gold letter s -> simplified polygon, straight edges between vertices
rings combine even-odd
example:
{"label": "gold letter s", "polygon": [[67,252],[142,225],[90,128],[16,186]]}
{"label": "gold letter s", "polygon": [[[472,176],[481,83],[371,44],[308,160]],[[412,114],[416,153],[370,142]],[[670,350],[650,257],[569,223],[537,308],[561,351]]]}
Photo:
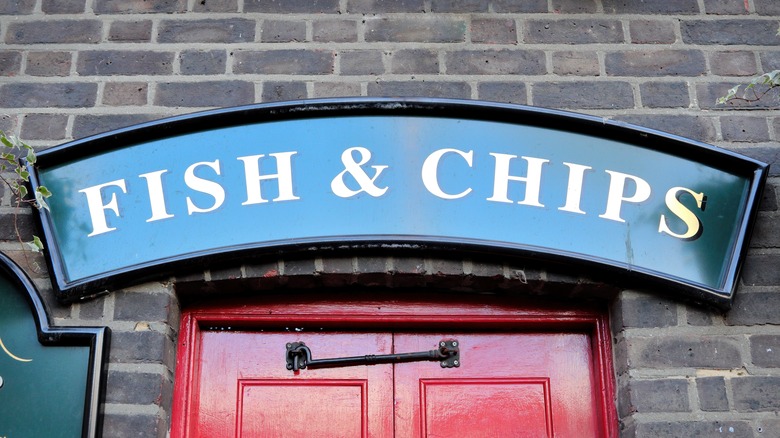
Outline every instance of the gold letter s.
{"label": "gold letter s", "polygon": [[665,202],[670,211],[683,221],[687,227],[687,231],[682,234],[675,233],[667,225],[665,216],[662,214],[660,218],[659,229],[659,233],[666,233],[674,237],[685,240],[694,240],[698,238],[703,231],[703,225],[696,215],[679,201],[682,192],[686,192],[691,195],[695,199],[697,207],[703,211],[706,203],[706,197],[703,193],[697,193],[690,189],[683,187],[673,187],[666,193]]}

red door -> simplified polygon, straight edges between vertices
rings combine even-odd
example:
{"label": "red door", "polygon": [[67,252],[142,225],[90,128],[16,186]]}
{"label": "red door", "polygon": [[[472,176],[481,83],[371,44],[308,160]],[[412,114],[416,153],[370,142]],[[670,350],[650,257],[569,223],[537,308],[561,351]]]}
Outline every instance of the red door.
{"label": "red door", "polygon": [[[173,436],[225,437],[448,437],[457,436],[480,437],[598,437],[614,435],[610,395],[611,386],[606,369],[603,319],[564,314],[555,317],[531,315],[543,330],[529,330],[529,315],[495,315],[486,318],[485,309],[457,307],[458,318],[443,319],[438,315],[417,315],[405,305],[397,314],[388,314],[385,307],[377,315],[361,314],[354,308],[340,308],[341,315],[322,317],[322,306],[309,306],[307,315],[290,308],[297,323],[284,331],[272,327],[284,318],[279,309],[255,308],[254,318],[243,313],[239,325],[256,327],[251,330],[209,330],[215,319],[231,320],[231,309],[188,311],[182,326],[186,345],[180,350],[173,432]],[[314,359],[423,351],[434,349],[441,339],[458,339],[461,365],[457,368],[442,368],[436,361],[288,371],[285,361],[285,344],[302,340],[311,349]],[[389,330],[377,331],[377,325],[390,326]],[[369,311],[371,306],[359,307],[361,312]]]}

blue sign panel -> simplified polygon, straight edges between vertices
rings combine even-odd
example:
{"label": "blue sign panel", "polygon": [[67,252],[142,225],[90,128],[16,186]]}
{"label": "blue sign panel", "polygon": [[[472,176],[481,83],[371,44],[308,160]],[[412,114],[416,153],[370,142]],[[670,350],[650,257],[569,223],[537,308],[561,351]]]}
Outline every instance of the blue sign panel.
{"label": "blue sign panel", "polygon": [[213,112],[153,123],[88,139],[41,154],[35,183],[47,186],[54,194],[43,220],[58,289],[67,297],[78,296],[111,276],[184,259],[237,251],[351,242],[435,244],[439,246],[492,248],[518,254],[530,252],[587,261],[661,278],[718,301],[731,299],[740,258],[766,165],[700,144],[659,133],[564,113],[512,106],[449,101],[349,101],[259,106]]}

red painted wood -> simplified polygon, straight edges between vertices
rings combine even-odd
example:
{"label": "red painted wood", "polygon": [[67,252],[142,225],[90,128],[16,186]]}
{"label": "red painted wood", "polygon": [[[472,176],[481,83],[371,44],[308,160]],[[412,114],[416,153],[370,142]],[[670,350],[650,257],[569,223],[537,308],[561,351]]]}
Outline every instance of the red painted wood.
{"label": "red painted wood", "polygon": [[[244,428],[244,436],[275,436],[256,429],[265,423],[257,413],[261,406],[282,403],[284,413],[296,408],[294,400],[300,396],[286,397],[307,384],[320,389],[325,400],[327,420],[308,436],[420,436],[415,432],[428,429],[429,435],[465,430],[464,420],[474,420],[483,432],[467,434],[468,436],[498,436],[491,431],[501,407],[492,402],[499,398],[511,406],[524,405],[524,410],[503,411],[514,422],[512,436],[544,436],[553,429],[557,436],[617,436],[608,324],[603,312],[596,308],[532,305],[516,299],[496,296],[431,297],[400,301],[390,297],[356,302],[349,299],[313,300],[312,297],[268,299],[263,302],[192,306],[182,316],[171,436],[242,436],[234,434]],[[304,370],[296,376],[284,369],[284,343],[301,339],[311,346],[315,358],[346,354],[363,355],[375,343],[374,354],[381,354],[388,347],[389,332],[407,332],[395,336],[395,352],[430,350],[441,337],[457,335],[465,340],[464,365],[451,374],[434,363],[378,365],[342,369]],[[475,353],[498,348],[499,340],[511,339],[521,353],[508,353],[501,341],[500,361]],[[387,387],[388,376],[397,388],[397,407],[393,413],[392,396],[372,394],[372,387]],[[353,419],[358,391],[369,395],[359,399],[368,420],[358,426]],[[247,329],[244,332],[210,331],[209,326]],[[522,372],[509,371],[511,362],[520,362]],[[485,403],[479,403],[480,415],[471,410],[474,398]],[[277,424],[287,432],[278,436],[290,436],[290,425],[282,422]],[[280,332],[285,327],[305,328],[303,332]],[[314,416],[324,408],[303,407]],[[465,364],[491,362],[478,367],[488,374]],[[377,415],[373,406],[390,406]],[[586,371],[572,371],[586,361]],[[206,412],[200,406],[215,409],[216,416]],[[213,382],[230,382],[225,390]],[[545,364],[554,366],[551,372],[544,374]],[[301,424],[289,415],[285,421]],[[209,370],[215,362],[220,372]],[[414,372],[415,367],[424,367],[424,372]],[[393,434],[393,420],[399,429]],[[262,367],[272,364],[273,372]],[[230,351],[239,351],[240,360]],[[359,426],[363,433],[353,434]]]}
{"label": "red painted wood", "polygon": [[600,436],[598,407],[590,396],[594,389],[589,335],[576,333],[461,333],[446,332],[429,334],[410,333],[395,335],[396,350],[416,350],[443,338],[458,339],[461,350],[460,368],[446,369],[426,363],[411,363],[397,366],[395,372],[396,410],[396,437],[449,437],[454,436],[485,437],[505,436],[524,437],[572,437],[583,438]]}

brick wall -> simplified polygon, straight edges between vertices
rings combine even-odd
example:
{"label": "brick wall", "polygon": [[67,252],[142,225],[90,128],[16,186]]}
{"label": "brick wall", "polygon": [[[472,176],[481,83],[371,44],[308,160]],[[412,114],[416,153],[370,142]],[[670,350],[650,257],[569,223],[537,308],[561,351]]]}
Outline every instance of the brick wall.
{"label": "brick wall", "polygon": [[[513,102],[583,112],[660,129],[720,146],[772,163],[777,162],[780,118],[776,93],[757,102],[718,106],[714,101],[729,88],[758,74],[780,68],[780,37],[776,37],[780,4],[777,0],[386,0],[7,0],[0,2],[0,127],[41,148],[143,121],[210,108],[268,101],[335,96],[429,96]],[[617,387],[617,408],[625,437],[689,436],[780,437],[780,252],[780,219],[777,207],[778,171],[772,170],[734,309],[723,314],[634,290],[610,293]],[[42,290],[56,325],[107,325],[113,330],[105,419],[106,437],[167,435],[179,307],[173,281],[143,284],[70,307],[53,301],[42,258],[21,252],[13,228],[14,207],[9,192],[0,191],[0,248],[26,266]],[[267,287],[302,287],[314,284],[453,285],[537,293],[602,287],[576,277],[472,261],[354,258],[271,263],[267,266],[237,266],[179,277],[179,283],[237,278],[262,278],[271,265],[280,276]],[[28,211],[20,211],[21,235],[28,236],[33,230]]]}

